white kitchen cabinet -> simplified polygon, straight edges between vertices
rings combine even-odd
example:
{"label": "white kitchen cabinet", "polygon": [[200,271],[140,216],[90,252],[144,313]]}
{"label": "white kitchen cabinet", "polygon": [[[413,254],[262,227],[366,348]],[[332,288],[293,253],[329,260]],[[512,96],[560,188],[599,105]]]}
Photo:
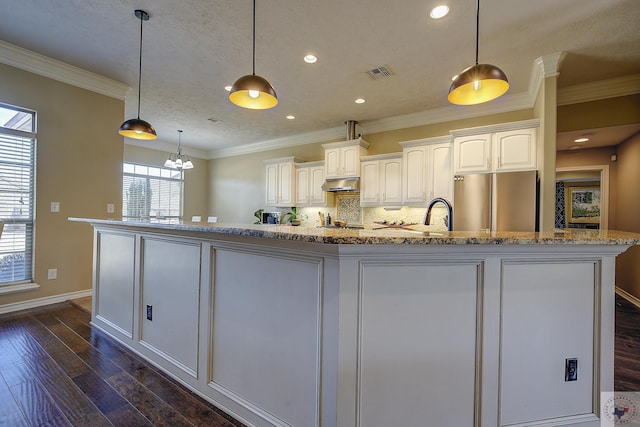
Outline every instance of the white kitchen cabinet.
{"label": "white kitchen cabinet", "polygon": [[366,155],[369,144],[360,138],[358,139],[326,144],[321,145],[325,150],[325,159],[326,179],[360,177],[360,157]]}
{"label": "white kitchen cabinet", "polygon": [[463,137],[455,138],[454,142],[455,162],[454,169],[456,174],[467,173],[472,173],[491,172],[491,166],[492,140],[492,134],[482,134]]}
{"label": "white kitchen cabinet", "polygon": [[402,157],[396,153],[390,154],[363,157],[361,165],[361,188],[360,192],[361,198],[360,202],[362,206],[377,206],[400,205],[402,202]]}
{"label": "white kitchen cabinet", "polygon": [[514,171],[537,170],[536,152],[537,148],[537,120],[528,120],[530,121],[507,123],[489,126],[451,131],[454,138],[454,174]]}
{"label": "white kitchen cabinet", "polygon": [[296,186],[295,163],[302,161],[294,157],[274,159],[265,161],[266,167],[266,197],[265,202],[266,206],[286,207],[295,206]]}
{"label": "white kitchen cabinet", "polygon": [[453,177],[451,159],[452,148],[449,136],[402,142],[403,150],[402,195],[402,203],[408,205],[424,205],[434,198],[440,197],[453,201]]}
{"label": "white kitchen cabinet", "polygon": [[295,165],[296,169],[296,191],[295,206],[299,207],[310,206],[328,206],[333,204],[334,197],[333,193],[328,193],[322,190],[322,186],[325,182],[325,169],[324,162],[310,162],[306,163],[298,163]]}
{"label": "white kitchen cabinet", "polygon": [[536,161],[536,129],[533,128],[510,131],[498,132],[493,135],[494,154],[495,164],[495,171],[520,170],[532,170],[537,168]]}

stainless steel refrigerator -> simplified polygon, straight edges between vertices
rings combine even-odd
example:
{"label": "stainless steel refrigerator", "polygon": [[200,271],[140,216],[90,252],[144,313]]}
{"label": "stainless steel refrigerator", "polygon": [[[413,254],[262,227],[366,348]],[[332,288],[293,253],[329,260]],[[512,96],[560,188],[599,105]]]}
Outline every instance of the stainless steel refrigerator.
{"label": "stainless steel refrigerator", "polygon": [[537,171],[527,171],[523,172],[511,172],[459,175],[454,176],[454,191],[453,226],[455,231],[535,231],[537,220]]}

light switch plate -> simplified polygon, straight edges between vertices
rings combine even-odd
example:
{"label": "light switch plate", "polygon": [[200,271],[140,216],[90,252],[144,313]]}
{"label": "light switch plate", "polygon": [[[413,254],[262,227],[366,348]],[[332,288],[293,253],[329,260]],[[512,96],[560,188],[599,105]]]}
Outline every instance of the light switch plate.
{"label": "light switch plate", "polygon": [[60,203],[58,202],[51,202],[51,212],[56,212],[54,213],[60,212]]}
{"label": "light switch plate", "polygon": [[55,269],[48,269],[48,280],[53,280],[57,279],[57,269],[53,268]]}
{"label": "light switch plate", "polygon": [[115,212],[114,204],[107,204],[107,213],[111,214]]}

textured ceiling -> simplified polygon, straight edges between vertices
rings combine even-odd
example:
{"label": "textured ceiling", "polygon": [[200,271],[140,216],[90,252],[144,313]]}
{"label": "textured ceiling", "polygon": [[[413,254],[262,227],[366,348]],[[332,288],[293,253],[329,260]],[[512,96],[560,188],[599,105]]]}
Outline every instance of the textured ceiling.
{"label": "textured ceiling", "polygon": [[[446,18],[436,21],[427,16],[435,1],[419,0],[385,1],[381,0],[257,1],[256,73],[270,80],[281,102],[275,109],[263,111],[244,110],[230,103],[223,87],[251,71],[252,0],[139,0],[134,3],[122,0],[0,0],[0,39],[13,44],[130,85],[125,118],[136,117],[137,96],[139,21],[133,13],[138,7],[149,12],[151,19],[144,24],[144,37],[141,117],[154,125],[161,141],[177,142],[177,129],[183,129],[183,145],[204,150],[221,149],[339,127],[347,118],[363,122],[446,107],[450,78],[474,62],[475,2],[471,0],[444,0],[452,10]],[[560,68],[559,87],[640,73],[640,0],[482,0],[481,9],[479,62],[495,64],[505,71],[512,85],[506,98],[527,93],[534,59],[559,51],[568,52]],[[395,74],[383,80],[371,81],[365,72],[386,64]],[[302,56],[310,51],[320,58],[314,66],[302,62]],[[367,103],[356,105],[354,98],[364,97]],[[296,116],[296,120],[286,120],[288,113]]]}

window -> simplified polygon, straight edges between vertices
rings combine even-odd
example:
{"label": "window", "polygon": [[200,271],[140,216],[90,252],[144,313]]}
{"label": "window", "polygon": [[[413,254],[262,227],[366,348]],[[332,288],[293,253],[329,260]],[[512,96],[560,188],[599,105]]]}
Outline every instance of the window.
{"label": "window", "polygon": [[183,179],[183,172],[167,168],[128,163],[123,163],[123,210],[122,215],[124,219],[144,219],[149,218],[182,219]]}
{"label": "window", "polygon": [[35,138],[35,112],[12,106],[0,104],[0,220],[5,223],[0,240],[0,285],[13,284],[21,282],[31,282],[33,277],[34,200]]}

